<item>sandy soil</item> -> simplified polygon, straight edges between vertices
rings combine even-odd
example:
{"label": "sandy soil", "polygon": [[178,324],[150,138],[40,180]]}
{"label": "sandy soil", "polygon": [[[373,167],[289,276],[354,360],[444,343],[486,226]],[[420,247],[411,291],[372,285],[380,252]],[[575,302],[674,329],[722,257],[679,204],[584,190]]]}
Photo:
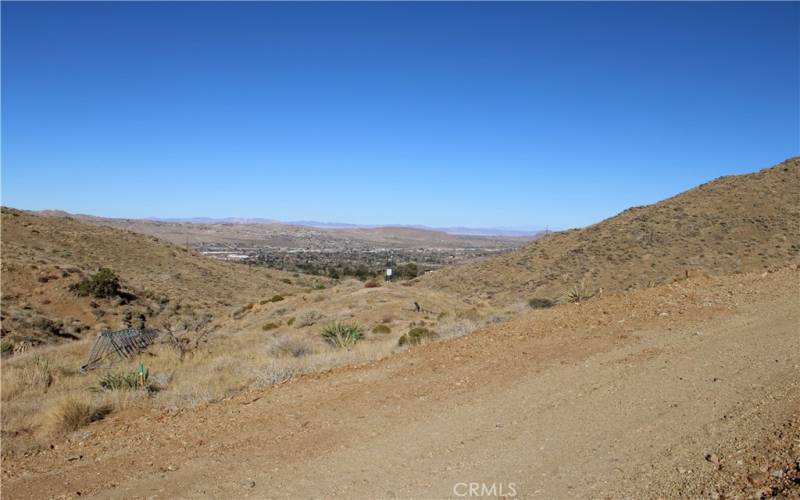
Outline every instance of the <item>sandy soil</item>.
{"label": "sandy soil", "polygon": [[129,409],[92,425],[49,450],[3,463],[2,490],[4,498],[78,497],[257,497],[444,498],[469,494],[469,483],[482,483],[485,488],[476,492],[525,498],[723,496],[798,495],[800,443],[800,272],[787,269],[776,272],[715,278],[698,277],[666,285],[528,313],[511,322],[493,325],[467,336],[420,346],[374,363],[300,377],[291,382],[210,405],[181,410]]}

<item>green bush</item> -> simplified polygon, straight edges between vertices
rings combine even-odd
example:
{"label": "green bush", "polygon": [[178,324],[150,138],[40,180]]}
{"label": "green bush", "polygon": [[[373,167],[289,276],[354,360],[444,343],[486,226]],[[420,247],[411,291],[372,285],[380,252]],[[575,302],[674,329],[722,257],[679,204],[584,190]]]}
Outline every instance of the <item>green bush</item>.
{"label": "green bush", "polygon": [[280,295],[275,295],[268,300],[268,301],[273,303],[283,301],[284,299],[284,297]]}
{"label": "green bush", "polygon": [[290,279],[286,278],[285,278],[281,280],[283,283],[288,284],[292,284],[292,281]]}
{"label": "green bush", "polygon": [[279,324],[278,324],[271,322],[263,325],[262,328],[263,331],[269,331],[275,329],[279,327]]}
{"label": "green bush", "polygon": [[79,283],[72,285],[71,289],[79,295],[84,296],[92,296],[98,298],[107,298],[119,296],[120,291],[120,286],[119,277],[110,269],[106,268],[102,268],[90,277],[82,279]]}
{"label": "green bush", "polygon": [[406,264],[398,265],[396,273],[397,277],[401,279],[412,279],[418,276],[419,274],[418,266],[414,263],[410,263]]}
{"label": "green bush", "polygon": [[358,280],[364,281],[373,276],[375,273],[369,270],[367,266],[363,264],[359,264],[353,272],[353,274]]}
{"label": "green bush", "polygon": [[438,333],[423,327],[414,327],[407,333],[400,337],[397,346],[412,345],[418,344],[424,340],[434,339],[438,337]]}
{"label": "green bush", "polygon": [[392,329],[388,326],[383,324],[379,324],[374,327],[373,326],[372,332],[378,334],[383,334],[390,333]]}
{"label": "green bush", "polygon": [[533,298],[529,300],[528,304],[531,308],[535,309],[548,308],[556,305],[556,302],[552,300],[544,298]]}
{"label": "green bush", "polygon": [[287,325],[290,326],[295,322],[295,317],[290,317],[287,321]]}
{"label": "green bush", "polygon": [[334,321],[324,326],[321,335],[324,340],[334,347],[339,348],[346,347],[350,347],[363,337],[363,332],[361,327],[356,323],[350,323]]}

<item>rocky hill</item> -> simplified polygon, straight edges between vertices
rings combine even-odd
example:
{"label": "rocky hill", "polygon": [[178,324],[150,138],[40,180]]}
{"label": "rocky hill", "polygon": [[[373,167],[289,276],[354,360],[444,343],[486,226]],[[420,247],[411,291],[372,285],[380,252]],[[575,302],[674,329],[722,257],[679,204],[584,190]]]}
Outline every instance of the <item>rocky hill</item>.
{"label": "rocky hill", "polygon": [[439,270],[420,279],[425,285],[492,302],[501,303],[534,298],[557,299],[574,287],[581,294],[623,290],[666,282],[693,272],[717,274],[753,271],[800,262],[800,157],[796,157],[752,174],[722,177],[655,204],[627,209],[618,215],[588,227],[547,235],[512,252],[487,258],[479,262]]}

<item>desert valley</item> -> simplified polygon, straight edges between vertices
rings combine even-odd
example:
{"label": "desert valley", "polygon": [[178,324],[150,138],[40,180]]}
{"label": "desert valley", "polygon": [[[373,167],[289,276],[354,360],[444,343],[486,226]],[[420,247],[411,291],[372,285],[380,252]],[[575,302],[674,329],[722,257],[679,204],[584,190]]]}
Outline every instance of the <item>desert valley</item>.
{"label": "desert valley", "polygon": [[330,499],[733,500],[800,499],[800,0],[755,2],[377,1],[0,1],[0,499]]}
{"label": "desert valley", "polygon": [[[585,228],[523,236],[458,235],[418,228],[317,228],[269,223],[220,224],[106,218],[2,208],[2,494],[8,498],[144,497],[437,498],[458,496],[478,483],[486,496],[535,498],[798,497],[800,479],[800,157],[748,174],[718,178],[652,205],[631,208]],[[155,332],[155,341],[125,356],[110,355],[82,371],[99,333],[127,329]],[[397,271],[390,282],[383,278],[387,263]]]}

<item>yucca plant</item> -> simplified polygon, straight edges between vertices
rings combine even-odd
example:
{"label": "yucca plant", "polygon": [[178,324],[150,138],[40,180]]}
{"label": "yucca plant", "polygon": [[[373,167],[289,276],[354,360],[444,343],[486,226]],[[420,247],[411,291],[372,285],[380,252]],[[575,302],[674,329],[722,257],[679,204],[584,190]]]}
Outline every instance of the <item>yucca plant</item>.
{"label": "yucca plant", "polygon": [[590,292],[586,286],[584,281],[581,281],[579,284],[575,285],[566,291],[565,292],[562,298],[562,302],[571,303],[576,303],[581,302],[587,300],[592,297],[595,293]]}
{"label": "yucca plant", "polygon": [[353,346],[356,342],[362,338],[363,332],[361,326],[356,323],[350,323],[334,321],[324,326],[321,334],[324,340],[334,347],[338,348],[349,347]]}
{"label": "yucca plant", "polygon": [[[108,391],[121,390],[136,390],[140,388],[139,373],[135,372],[111,372],[101,377],[98,383],[99,389]],[[147,387],[147,381],[149,372],[145,370],[144,374],[145,388]]]}

